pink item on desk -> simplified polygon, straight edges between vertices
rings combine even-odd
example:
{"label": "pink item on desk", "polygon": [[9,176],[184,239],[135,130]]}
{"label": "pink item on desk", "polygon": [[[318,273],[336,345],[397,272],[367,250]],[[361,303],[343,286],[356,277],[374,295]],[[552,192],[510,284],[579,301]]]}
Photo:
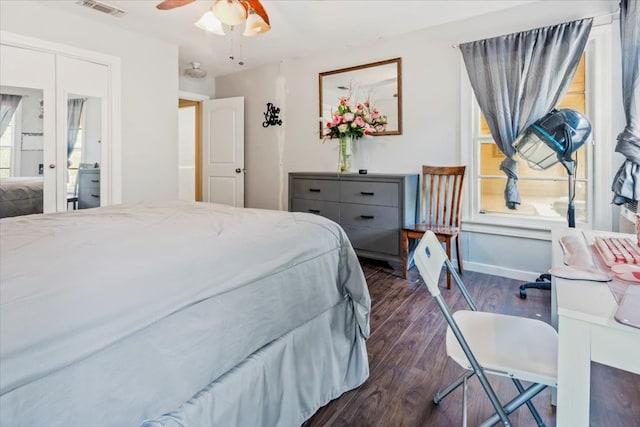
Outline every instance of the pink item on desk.
{"label": "pink item on desk", "polygon": [[633,264],[616,264],[611,267],[612,271],[615,275],[619,279],[631,282],[640,283],[640,266]]}
{"label": "pink item on desk", "polygon": [[609,267],[619,264],[640,264],[640,251],[634,241],[630,238],[614,237],[595,237],[595,247],[605,264]]}

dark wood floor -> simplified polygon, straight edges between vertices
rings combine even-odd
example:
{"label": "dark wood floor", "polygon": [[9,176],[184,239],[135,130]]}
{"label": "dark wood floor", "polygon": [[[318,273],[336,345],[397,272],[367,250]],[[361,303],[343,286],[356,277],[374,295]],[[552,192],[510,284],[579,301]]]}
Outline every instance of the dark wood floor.
{"label": "dark wood floor", "polygon": [[[372,299],[371,322],[371,335],[367,342],[370,366],[370,377],[360,388],[344,394],[321,409],[306,423],[304,427],[333,426],[393,426],[448,426],[461,425],[462,391],[458,389],[437,406],[432,403],[434,393],[457,377],[463,370],[446,357],[444,342],[445,320],[428,292],[415,268],[410,271],[408,280],[401,279],[399,267],[362,259],[362,263]],[[591,425],[607,427],[640,427],[640,376],[595,364],[592,369],[591,404]],[[550,295],[549,291],[529,290],[527,300],[518,298],[519,281],[466,271],[462,278],[481,310],[490,311],[541,319],[548,322],[550,317]],[[470,426],[478,425],[493,413],[491,405],[476,378],[469,382],[468,420]],[[548,388],[533,400],[547,426],[555,426],[555,409],[550,403],[550,392]],[[490,381],[501,399],[507,402],[515,393],[515,388],[509,379],[491,376]],[[444,273],[441,278],[441,288],[449,305],[455,310],[465,307],[461,294],[454,289],[446,290]],[[513,426],[536,426],[525,406],[510,416]]]}

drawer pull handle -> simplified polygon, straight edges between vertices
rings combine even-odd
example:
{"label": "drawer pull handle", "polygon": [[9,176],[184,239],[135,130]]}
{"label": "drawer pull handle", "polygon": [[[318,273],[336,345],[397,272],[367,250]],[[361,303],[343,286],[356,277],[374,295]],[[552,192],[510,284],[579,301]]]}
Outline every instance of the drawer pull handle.
{"label": "drawer pull handle", "polygon": [[361,215],[360,218],[363,219],[374,219],[374,216],[372,215]]}
{"label": "drawer pull handle", "polygon": [[98,194],[91,194],[91,196],[95,198],[99,198],[101,196]]}
{"label": "drawer pull handle", "polygon": [[92,179],[91,182],[94,183],[99,183],[99,180],[97,179]]}
{"label": "drawer pull handle", "polygon": [[361,192],[360,194],[364,196],[374,196],[374,192]]}
{"label": "drawer pull handle", "polygon": [[313,188],[309,188],[309,191],[312,192],[321,192],[321,190],[319,189]]}
{"label": "drawer pull handle", "polygon": [[318,214],[320,213],[320,210],[314,209],[309,209],[307,210],[311,213]]}

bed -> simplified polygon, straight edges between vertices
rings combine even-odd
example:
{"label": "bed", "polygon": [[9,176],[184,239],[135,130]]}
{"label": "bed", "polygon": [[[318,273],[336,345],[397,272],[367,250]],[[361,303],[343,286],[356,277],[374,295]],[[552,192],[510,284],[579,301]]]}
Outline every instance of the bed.
{"label": "bed", "polygon": [[0,179],[0,218],[41,213],[43,212],[43,179],[40,175],[39,177],[9,177]]}
{"label": "bed", "polygon": [[369,372],[365,340],[369,333],[370,299],[361,267],[343,230],[330,220],[309,214],[237,208],[205,203],[167,202],[109,206],[90,210],[2,219],[0,228],[0,426],[16,426],[299,426],[329,401],[365,382]]}

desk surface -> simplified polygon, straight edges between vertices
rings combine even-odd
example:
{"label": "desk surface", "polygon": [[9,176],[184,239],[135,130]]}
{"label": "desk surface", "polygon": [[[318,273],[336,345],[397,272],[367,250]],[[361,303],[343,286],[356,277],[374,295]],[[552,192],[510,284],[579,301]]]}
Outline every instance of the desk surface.
{"label": "desk surface", "polygon": [[[558,370],[556,422],[558,427],[576,427],[589,426],[590,381],[590,369],[592,361],[640,374],[640,329],[620,324],[614,318],[618,305],[608,283],[563,279],[553,276],[552,285],[552,323],[558,330]],[[565,228],[552,229],[553,255],[553,266],[563,265],[564,255],[558,239],[568,235],[584,235],[588,244],[596,235],[613,235],[622,237],[633,236],[627,235]]]}
{"label": "desk surface", "polygon": [[[611,289],[611,284],[600,282],[595,282],[554,278],[556,284],[557,314],[605,326],[626,330],[631,328],[615,321],[614,316],[618,306]],[[563,251],[559,243],[561,237],[569,235],[583,235],[588,245],[592,244],[595,236],[603,235],[635,238],[635,235],[565,228],[553,229],[553,266],[563,265]],[[618,288],[622,283],[615,283]]]}

